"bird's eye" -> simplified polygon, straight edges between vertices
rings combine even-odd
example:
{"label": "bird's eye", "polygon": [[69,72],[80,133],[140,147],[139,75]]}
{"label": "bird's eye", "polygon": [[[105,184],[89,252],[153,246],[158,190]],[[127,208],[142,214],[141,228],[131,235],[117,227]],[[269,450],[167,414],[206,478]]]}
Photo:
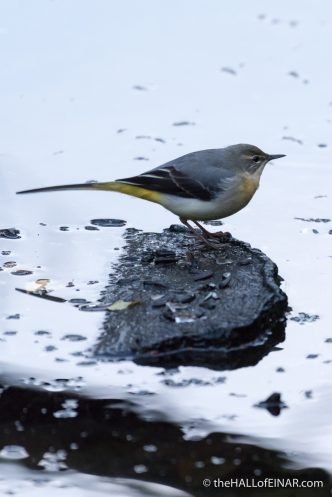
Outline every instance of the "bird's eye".
{"label": "bird's eye", "polygon": [[261,160],[259,156],[258,157],[257,155],[253,157],[252,160],[252,161],[256,163],[260,162],[260,160]]}

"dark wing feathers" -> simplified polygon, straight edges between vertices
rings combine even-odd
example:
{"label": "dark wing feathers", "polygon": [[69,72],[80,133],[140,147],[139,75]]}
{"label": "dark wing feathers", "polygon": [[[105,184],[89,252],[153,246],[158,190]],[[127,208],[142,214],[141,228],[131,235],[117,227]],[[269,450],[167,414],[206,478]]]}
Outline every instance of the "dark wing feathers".
{"label": "dark wing feathers", "polygon": [[119,182],[133,185],[166,194],[170,194],[187,198],[193,198],[207,201],[214,198],[215,190],[205,185],[198,180],[196,180],[183,172],[178,170],[173,166],[167,166],[155,169],[134,177],[117,180]]}

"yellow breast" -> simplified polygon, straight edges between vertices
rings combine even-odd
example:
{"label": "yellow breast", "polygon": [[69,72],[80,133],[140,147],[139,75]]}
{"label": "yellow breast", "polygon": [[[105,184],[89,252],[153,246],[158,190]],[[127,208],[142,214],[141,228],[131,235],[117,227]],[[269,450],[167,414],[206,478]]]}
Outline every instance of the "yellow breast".
{"label": "yellow breast", "polygon": [[243,199],[249,201],[252,197],[256,191],[259,185],[259,181],[260,177],[261,176],[244,173],[243,172],[240,185],[240,189],[243,196]]}

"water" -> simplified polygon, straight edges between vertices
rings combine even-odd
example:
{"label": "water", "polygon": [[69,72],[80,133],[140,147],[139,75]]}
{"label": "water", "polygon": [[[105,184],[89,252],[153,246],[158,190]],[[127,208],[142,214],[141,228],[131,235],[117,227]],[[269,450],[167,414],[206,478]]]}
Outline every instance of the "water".
{"label": "water", "polygon": [[[331,472],[331,389],[330,370],[332,362],[330,292],[332,253],[332,222],[317,222],[331,217],[331,135],[332,107],[330,50],[331,42],[332,8],[328,0],[267,3],[262,1],[222,3],[215,0],[171,2],[124,2],[50,1],[33,0],[29,5],[15,0],[0,4],[1,110],[0,130],[1,206],[1,228],[19,228],[21,239],[0,239],[1,351],[1,383],[7,388],[40,393],[39,407],[49,409],[50,395],[69,395],[60,399],[48,426],[77,427],[81,412],[70,402],[78,394],[86,399],[124,402],[125,412],[137,414],[137,431],[144,428],[143,445],[152,445],[163,429],[158,423],[167,422],[179,459],[185,455],[190,441],[238,434],[243,442],[269,454],[282,450],[292,468],[320,468]],[[266,167],[259,190],[247,208],[224,222],[226,231],[262,250],[277,263],[292,308],[283,345],[254,367],[225,373],[221,382],[210,369],[182,367],[165,375],[161,368],[145,368],[129,363],[111,364],[94,362],[90,352],[102,328],[103,312],[80,312],[71,299],[86,299],[91,305],[96,304],[122,248],[124,227],[99,227],[98,231],[85,229],[93,219],[125,219],[127,226],[157,232],[177,219],[158,206],[115,194],[81,192],[15,196],[15,191],[34,187],[91,180],[106,180],[133,175],[195,149],[219,147],[238,142],[254,143],[269,153],[285,153],[288,157]],[[190,472],[201,479],[194,484],[183,470],[174,475],[156,465],[154,472],[145,459],[132,461],[130,448],[123,444],[130,471],[113,468],[101,471],[71,462],[68,451],[73,440],[61,438],[55,451],[55,440],[43,429],[28,448],[19,434],[29,429],[20,412],[12,416],[18,423],[7,436],[3,433],[0,449],[16,445],[29,456],[17,461],[0,459],[1,494],[11,489],[25,496],[42,494],[81,495],[208,495],[201,482],[221,455],[199,447]],[[253,406],[278,391],[288,407],[277,417]],[[56,300],[44,300],[17,290],[47,289]],[[170,459],[166,446],[158,439],[159,463]],[[9,389],[8,406],[15,405],[20,395]],[[106,447],[98,453],[101,462],[110,458]],[[208,469],[198,471],[203,456]],[[31,414],[38,430],[39,416]],[[104,411],[99,426],[107,424]],[[12,274],[20,270],[31,272],[25,275]]]}

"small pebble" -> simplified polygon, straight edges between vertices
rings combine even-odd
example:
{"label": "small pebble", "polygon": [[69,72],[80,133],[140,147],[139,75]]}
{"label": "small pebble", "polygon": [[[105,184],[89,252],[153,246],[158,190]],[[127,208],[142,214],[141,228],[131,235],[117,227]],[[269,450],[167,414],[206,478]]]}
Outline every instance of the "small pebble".
{"label": "small pebble", "polygon": [[18,312],[17,314],[10,315],[6,318],[9,320],[14,319],[20,319],[20,315]]}
{"label": "small pebble", "polygon": [[70,334],[63,336],[62,340],[65,340],[73,342],[82,341],[86,340],[87,338],[87,337],[77,334]]}
{"label": "small pebble", "polygon": [[20,276],[24,276],[33,274],[33,272],[28,270],[19,270],[11,272],[11,274]]}
{"label": "small pebble", "polygon": [[103,227],[121,227],[126,225],[126,221],[125,220],[117,219],[94,219],[90,221],[92,225]]}
{"label": "small pebble", "polygon": [[95,226],[87,225],[86,227],[85,225],[85,230],[92,231],[100,230],[99,229],[99,228]]}
{"label": "small pebble", "polygon": [[20,231],[14,228],[9,228],[5,229],[0,229],[0,238],[14,239],[18,239],[22,237],[19,236],[20,232]]}
{"label": "small pebble", "polygon": [[223,67],[222,66],[221,71],[235,76],[236,74],[237,76],[237,73],[233,68],[227,67]]}
{"label": "small pebble", "polygon": [[194,122],[184,121],[177,121],[179,122],[175,122],[174,121],[173,126],[186,126],[190,125],[194,126],[195,124]]}
{"label": "small pebble", "polygon": [[308,359],[315,359],[320,356],[319,355],[319,354],[309,354],[305,357]]}

